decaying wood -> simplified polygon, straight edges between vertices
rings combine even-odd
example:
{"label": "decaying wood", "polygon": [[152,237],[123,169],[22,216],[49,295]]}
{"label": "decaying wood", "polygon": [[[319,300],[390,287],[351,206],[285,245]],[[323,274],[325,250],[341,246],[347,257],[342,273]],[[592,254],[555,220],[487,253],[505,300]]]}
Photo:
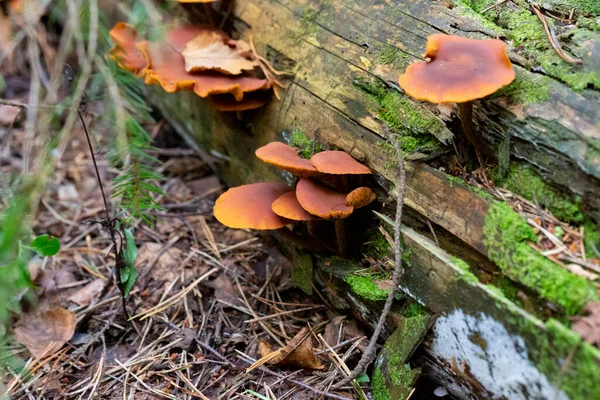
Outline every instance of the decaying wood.
{"label": "decaying wood", "polygon": [[[376,181],[393,196],[397,179],[393,155],[383,150],[384,139],[377,120],[379,108],[357,82],[382,84],[389,93],[403,94],[395,82],[406,65],[422,58],[427,35],[440,32],[480,38],[499,35],[474,19],[434,1],[406,0],[355,2],[347,0],[238,0],[232,13],[235,28],[244,37],[252,35],[259,54],[267,54],[277,68],[293,70],[294,75],[280,101],[273,101],[263,109],[237,116],[217,113],[191,93],[164,94],[158,89],[149,90],[154,102],[173,126],[194,146],[210,153],[211,162],[228,184],[235,185],[251,182],[273,180],[285,181],[289,177],[254,157],[254,150],[272,140],[288,140],[294,128],[323,144],[341,148],[376,171]],[[578,365],[577,356],[565,372],[547,365],[561,365],[572,348],[546,345],[559,342],[571,332],[558,322],[544,322],[521,308],[498,292],[474,279],[455,263],[449,254],[419,233],[407,227],[402,230],[406,247],[412,251],[411,262],[401,287],[405,293],[442,315],[426,339],[427,364],[441,382],[448,382],[452,393],[463,398],[484,398],[494,394],[511,398],[528,398],[527,385],[537,385],[539,398],[594,398],[600,395],[594,387],[564,385],[564,378],[586,381],[585,368]],[[522,105],[502,96],[476,102],[474,112],[479,129],[495,146],[510,136],[511,157],[529,163],[556,183],[579,195],[589,212],[600,210],[600,116],[600,97],[593,87],[577,93],[556,79],[549,79],[548,99]],[[429,165],[413,163],[407,171],[406,206],[448,233],[455,248],[463,244],[462,254],[476,254],[475,259],[488,256],[483,240],[483,227],[490,202]],[[493,383],[488,375],[473,369],[475,361],[470,353],[461,355],[455,351],[465,339],[471,344],[479,342],[460,329],[465,325],[473,325],[473,332],[485,336],[494,334],[525,347],[524,354],[517,349],[510,355],[519,360],[512,375],[500,366],[492,347],[487,355],[482,343],[482,367],[509,380],[525,373],[532,377],[530,381],[519,381],[505,391]],[[417,103],[403,96],[407,102],[440,123],[427,126],[426,131],[446,143],[454,135],[445,125],[454,119],[453,107]],[[379,305],[364,301],[347,289],[330,300],[338,307],[347,307],[368,324],[373,324],[379,316]],[[591,34],[586,43],[573,43],[568,50],[584,59],[583,70],[599,65],[600,39],[599,34]],[[535,80],[539,74],[530,70],[537,60],[527,60],[511,50],[510,55],[520,80]],[[600,359],[594,349],[573,338],[579,358],[586,358],[592,371],[600,369]],[[384,333],[390,336],[399,318],[397,313],[389,317]],[[328,274],[324,267],[316,272],[318,282],[326,285]],[[551,0],[548,10],[561,10],[563,0]],[[448,335],[455,335],[457,343],[447,340]],[[449,242],[441,238],[442,248]],[[381,55],[394,54],[391,60]]]}

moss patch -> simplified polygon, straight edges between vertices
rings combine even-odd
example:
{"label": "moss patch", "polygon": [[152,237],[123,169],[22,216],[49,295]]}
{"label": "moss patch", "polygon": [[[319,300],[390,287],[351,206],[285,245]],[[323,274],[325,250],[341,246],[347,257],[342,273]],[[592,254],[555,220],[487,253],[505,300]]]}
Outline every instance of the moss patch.
{"label": "moss patch", "polygon": [[376,301],[387,300],[388,292],[379,288],[373,281],[372,277],[355,275],[349,275],[344,279],[351,287],[353,291],[362,297],[368,300]]}
{"label": "moss patch", "polygon": [[579,206],[579,198],[574,203],[566,199],[559,192],[552,189],[549,185],[544,182],[543,178],[529,167],[521,164],[511,164],[506,177],[501,179],[496,178],[497,185],[502,186],[523,197],[531,201],[535,199],[543,206],[547,208],[559,219],[566,222],[575,223],[580,223],[584,220],[584,216]]}
{"label": "moss patch", "polygon": [[376,367],[373,372],[371,379],[372,385],[372,392],[374,400],[391,400],[391,395],[387,385],[386,380],[380,367]]}
{"label": "moss patch", "polygon": [[324,150],[323,146],[322,146],[314,140],[305,135],[305,133],[299,129],[295,128],[291,134],[290,141],[290,145],[294,147],[298,148],[299,154],[304,158],[309,158],[313,156],[313,150],[315,154],[319,152]]}
{"label": "moss patch", "polygon": [[491,96],[489,98],[507,97],[512,105],[520,103],[525,105],[535,103],[539,103],[548,100],[552,81],[551,79],[542,75],[536,75],[526,78],[523,73],[519,71],[516,75],[515,80],[510,84],[502,88]]}
{"label": "moss patch", "polygon": [[[488,0],[458,0],[464,7],[458,7],[458,11],[468,16],[477,18],[482,25],[500,32],[516,45],[520,54],[531,60],[531,64],[541,66],[547,75],[563,82],[578,91],[591,87],[600,90],[600,71],[569,63],[561,59],[552,48],[547,38],[540,20],[530,10],[528,0],[513,0],[519,6],[518,10],[500,6],[490,10],[483,14],[479,14],[483,9],[496,2]],[[581,53],[589,51],[583,46],[583,42],[591,37],[592,32],[598,30],[598,22],[590,18],[579,17],[583,22],[576,28],[569,31],[569,41],[575,44],[574,51]],[[572,8],[580,11],[575,16],[588,15],[597,15],[599,4],[596,0],[549,0],[556,9],[564,10],[564,16],[568,15]],[[540,88],[534,86],[527,88],[528,93],[523,96],[526,101],[538,101]],[[547,18],[548,24],[553,25],[554,19]],[[569,46],[564,46],[566,51],[569,52]]]}
{"label": "moss patch", "polygon": [[447,137],[447,129],[441,121],[428,111],[413,101],[395,91],[388,90],[382,82],[366,79],[355,79],[353,83],[358,88],[369,95],[377,103],[379,116],[394,133],[398,134],[401,141],[403,150],[407,152],[420,151],[431,151],[439,146],[439,138]]}
{"label": "moss patch", "polygon": [[384,235],[380,232],[378,228],[372,228],[366,233],[367,240],[363,246],[363,252],[364,254],[377,260],[381,260],[387,257],[388,253],[389,253],[390,245]]}
{"label": "moss patch", "polygon": [[[536,365],[540,371],[550,378],[554,382],[560,382],[559,388],[565,392],[571,400],[585,400],[597,398],[597,378],[600,373],[600,352],[594,347],[582,341],[581,337],[556,320],[550,318],[546,323],[546,328],[550,334],[537,338],[536,345],[528,348],[532,358],[537,360]],[[558,360],[565,360],[569,354],[572,354],[572,360],[564,371],[564,364]]]}
{"label": "moss patch", "polygon": [[462,272],[456,276],[456,279],[465,281],[471,283],[480,283],[479,279],[470,271],[470,266],[463,260],[456,257],[452,256],[450,261],[458,267]]}
{"label": "moss patch", "polygon": [[527,245],[528,241],[536,242],[537,238],[534,231],[521,216],[506,204],[499,202],[493,202],[490,206],[483,228],[484,242],[488,251],[488,257],[499,266],[505,275],[538,292],[543,297],[564,307],[566,312],[570,315],[576,314],[588,301],[600,299],[596,293],[593,285],[588,281],[576,275],[572,274],[543,256]]}
{"label": "moss patch", "polygon": [[587,258],[597,258],[596,254],[593,249],[594,245],[600,252],[600,232],[597,225],[591,221],[587,221],[584,226],[584,236],[586,255]]}

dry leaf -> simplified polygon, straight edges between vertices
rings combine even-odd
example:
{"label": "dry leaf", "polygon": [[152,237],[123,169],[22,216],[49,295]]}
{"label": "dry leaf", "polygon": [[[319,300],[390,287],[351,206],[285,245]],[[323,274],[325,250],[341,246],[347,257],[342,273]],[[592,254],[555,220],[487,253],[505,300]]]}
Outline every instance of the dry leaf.
{"label": "dry leaf", "polygon": [[242,41],[224,40],[223,36],[213,31],[207,31],[202,33],[186,44],[185,48],[182,53],[185,60],[185,69],[189,72],[212,70],[227,74],[238,75],[245,71],[250,71],[259,65],[257,61],[250,58],[249,46]]}
{"label": "dry leaf", "polygon": [[301,368],[316,369],[323,369],[324,367],[318,358],[314,354],[314,350],[310,328],[304,327],[285,347],[272,352],[269,344],[265,342],[259,342],[259,353],[262,358],[266,358],[268,364],[284,366],[292,366]]}
{"label": "dry leaf", "polygon": [[73,312],[62,308],[57,308],[52,310],[30,314],[22,314],[14,331],[14,337],[20,343],[26,346],[33,356],[38,357],[51,355],[60,349],[65,343],[71,339],[75,331],[77,321],[76,316]]}
{"label": "dry leaf", "polygon": [[340,341],[340,336],[342,341],[344,337],[343,332],[344,331],[340,332],[342,324],[346,317],[344,315],[335,317],[326,325],[324,334],[323,335],[323,339],[332,347],[336,346]]}
{"label": "dry leaf", "polygon": [[207,285],[215,289],[215,297],[220,300],[233,305],[238,305],[242,304],[239,298],[240,294],[237,286],[233,284],[228,276],[224,274],[221,274],[215,279],[209,282]]}
{"label": "dry leaf", "polygon": [[163,252],[157,261],[156,258],[163,247],[163,245],[159,243],[146,242],[142,244],[138,250],[138,257],[135,263],[136,269],[140,270],[143,268],[147,268],[147,264],[156,260],[155,264],[151,268],[149,272],[149,276],[156,281],[164,281],[169,282],[176,278],[180,273],[181,250],[175,247],[170,247],[167,251]]}
{"label": "dry leaf", "polygon": [[102,291],[105,285],[105,281],[101,279],[97,279],[82,287],[70,296],[70,300],[80,305],[87,305],[91,303]]}
{"label": "dry leaf", "polygon": [[577,317],[577,319],[571,326],[572,330],[582,336],[582,338],[587,342],[596,345],[600,345],[600,302],[590,302],[585,306],[583,310],[588,316]]}
{"label": "dry leaf", "polygon": [[6,105],[0,105],[0,125],[11,126],[20,112],[20,108],[18,107]]}

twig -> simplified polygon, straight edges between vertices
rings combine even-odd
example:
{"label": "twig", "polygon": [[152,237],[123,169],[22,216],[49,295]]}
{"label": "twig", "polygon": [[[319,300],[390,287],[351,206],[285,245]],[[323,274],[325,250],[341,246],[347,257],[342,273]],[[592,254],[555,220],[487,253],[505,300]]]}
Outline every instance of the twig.
{"label": "twig", "polygon": [[401,231],[400,233],[403,206],[406,188],[406,174],[401,144],[393,133],[389,129],[386,125],[382,125],[384,131],[396,150],[398,159],[398,169],[399,177],[397,203],[394,225],[394,239],[395,267],[392,278],[393,284],[392,288],[389,293],[383,309],[370,341],[359,362],[350,375],[332,387],[335,389],[339,388],[354,380],[372,361],[376,344],[385,323],[388,314],[391,309],[398,287],[401,277],[404,271],[402,265]]}
{"label": "twig", "polygon": [[551,25],[548,24],[544,16],[537,5],[531,2],[531,7],[536,15],[542,23],[547,36],[549,40],[551,45],[555,51],[561,58],[567,62],[574,64],[581,64],[583,60],[574,58],[565,53],[562,49],[555,34],[554,30]]}

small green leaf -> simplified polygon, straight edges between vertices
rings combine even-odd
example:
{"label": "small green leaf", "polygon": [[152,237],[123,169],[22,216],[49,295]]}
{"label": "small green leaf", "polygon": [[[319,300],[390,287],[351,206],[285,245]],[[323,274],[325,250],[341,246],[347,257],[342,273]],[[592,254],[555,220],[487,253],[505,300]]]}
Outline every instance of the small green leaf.
{"label": "small green leaf", "polygon": [[360,373],[355,380],[356,383],[369,383],[370,381],[370,379],[368,375],[364,373]]}
{"label": "small green leaf", "polygon": [[58,239],[47,234],[45,234],[37,237],[31,242],[30,247],[33,250],[40,256],[52,256],[58,253],[60,249],[60,243]]}
{"label": "small green leaf", "polygon": [[128,265],[120,270],[120,279],[123,286],[123,292],[124,297],[127,297],[134,285],[138,275],[138,272],[133,265]]}
{"label": "small green leaf", "polygon": [[126,242],[124,253],[124,257],[126,262],[129,266],[133,266],[135,264],[135,260],[137,256],[137,248],[135,243],[135,239],[132,231],[128,229],[124,229],[125,234]]}

